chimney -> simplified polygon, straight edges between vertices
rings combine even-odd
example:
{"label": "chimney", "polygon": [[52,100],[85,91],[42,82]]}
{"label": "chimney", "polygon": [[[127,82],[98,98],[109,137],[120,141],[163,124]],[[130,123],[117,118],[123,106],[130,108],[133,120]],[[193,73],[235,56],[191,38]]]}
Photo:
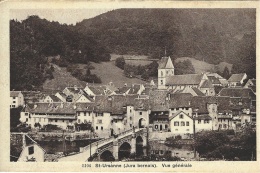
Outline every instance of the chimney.
{"label": "chimney", "polygon": [[74,104],[73,109],[76,109],[78,107],[75,105]]}
{"label": "chimney", "polygon": [[74,86],[74,90],[78,90],[77,86],[75,84]]}

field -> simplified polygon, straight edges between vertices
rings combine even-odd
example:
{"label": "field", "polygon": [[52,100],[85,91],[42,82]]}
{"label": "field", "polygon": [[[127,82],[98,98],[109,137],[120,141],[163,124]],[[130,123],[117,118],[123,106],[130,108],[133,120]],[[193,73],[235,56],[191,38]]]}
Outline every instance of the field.
{"label": "field", "polygon": [[[215,65],[213,64],[209,64],[209,63],[194,59],[195,58],[184,57],[180,57],[182,58],[178,58],[174,61],[176,62],[174,63],[186,60],[190,60],[192,63],[194,67],[195,71],[195,73],[199,73],[211,71],[215,69]],[[227,62],[222,62],[217,65],[220,71],[223,71],[226,65],[229,69],[230,72],[232,68],[232,64],[226,63]]]}
{"label": "field", "polygon": [[130,84],[137,83],[142,84],[140,83],[145,83],[145,81],[135,78],[128,78],[123,74],[123,70],[120,69],[114,65],[114,61],[109,61],[111,62],[93,63],[90,64],[96,68],[93,70],[91,70],[91,73],[95,74],[101,78],[103,84],[108,84],[106,83],[112,82],[116,85],[114,86],[123,86],[125,83]]}
{"label": "field", "polygon": [[73,86],[75,85],[79,87],[85,87],[86,83],[86,82],[81,81],[72,76],[69,72],[66,71],[66,68],[62,68],[54,64],[53,63],[54,68],[54,72],[53,73],[54,79],[50,80],[46,80],[44,84],[43,85],[43,89],[46,90],[62,90],[66,87],[69,86]]}

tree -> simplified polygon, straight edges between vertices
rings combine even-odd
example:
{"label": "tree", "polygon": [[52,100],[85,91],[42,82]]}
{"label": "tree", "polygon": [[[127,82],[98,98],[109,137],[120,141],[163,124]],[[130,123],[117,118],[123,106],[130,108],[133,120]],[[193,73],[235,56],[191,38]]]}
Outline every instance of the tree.
{"label": "tree", "polygon": [[176,75],[189,74],[194,74],[195,72],[195,70],[190,60],[186,60],[178,62],[175,64],[175,71]]}
{"label": "tree", "polygon": [[196,134],[195,139],[195,147],[197,151],[198,151],[201,156],[205,155],[208,153],[213,151],[217,148],[230,141],[227,135],[223,132],[213,131],[206,131],[204,132],[200,132]]}
{"label": "tree", "polygon": [[229,68],[228,70],[227,65],[224,69],[222,76],[223,77],[226,79],[229,79],[230,75]]}
{"label": "tree", "polygon": [[123,56],[122,56],[118,58],[117,58],[115,62],[115,65],[121,69],[124,69],[125,64],[125,60]]}

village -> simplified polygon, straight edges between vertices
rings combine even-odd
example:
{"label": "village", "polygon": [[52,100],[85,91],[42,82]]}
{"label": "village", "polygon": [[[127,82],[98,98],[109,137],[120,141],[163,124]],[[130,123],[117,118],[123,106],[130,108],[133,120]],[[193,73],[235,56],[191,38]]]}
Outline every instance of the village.
{"label": "village", "polygon": [[[86,84],[86,87],[69,86],[56,93],[42,95],[36,99],[31,99],[30,93],[21,91],[10,91],[10,109],[22,108],[19,114],[20,125],[11,133],[11,161],[108,161],[148,159],[153,160],[203,160],[202,152],[196,150],[194,146],[195,140],[198,133],[210,131],[239,133],[249,126],[255,130],[256,126],[256,79],[248,79],[246,74],[232,74],[230,78],[226,79],[216,73],[210,73],[175,75],[174,66],[170,57],[163,57],[158,62],[158,79],[145,84],[126,84],[122,86],[115,86],[112,81],[105,85]],[[53,151],[54,158],[48,151],[56,140],[62,144],[58,146],[61,150],[58,154]],[[72,143],[76,149],[70,151],[65,144]],[[72,142],[77,140],[86,140],[78,144]]]}

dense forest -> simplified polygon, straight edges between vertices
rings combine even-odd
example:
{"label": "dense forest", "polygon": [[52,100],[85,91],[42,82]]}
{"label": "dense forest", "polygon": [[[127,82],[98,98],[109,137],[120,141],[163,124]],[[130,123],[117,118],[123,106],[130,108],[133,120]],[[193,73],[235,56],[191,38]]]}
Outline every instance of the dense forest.
{"label": "dense forest", "polygon": [[57,22],[50,22],[45,19],[41,19],[37,16],[31,16],[21,22],[13,20],[10,21],[10,58],[11,90],[32,90],[41,89],[43,82],[47,79],[52,79],[53,77],[52,73],[53,69],[50,63],[50,57],[59,55],[61,60],[53,62],[63,62],[58,64],[60,65],[67,66],[68,64],[81,63],[87,63],[90,61],[94,62],[109,61],[111,56],[104,46],[96,41],[90,36],[86,34],[80,33],[74,30],[73,26],[69,25],[62,25]]}
{"label": "dense forest", "polygon": [[246,72],[251,77],[255,77],[255,57],[256,41],[255,37],[256,27],[256,13],[255,9],[118,9],[102,14],[91,19],[87,19],[76,24],[76,29],[82,33],[87,33],[93,36],[97,41],[106,45],[109,51],[118,54],[123,54],[148,55],[153,58],[159,58],[164,55],[165,48],[168,54],[174,59],[180,57],[190,57],[205,61],[212,64],[217,64],[223,61],[234,64],[232,73],[239,73]]}
{"label": "dense forest", "polygon": [[[61,66],[66,67],[78,63],[100,62],[110,60],[110,53],[118,54],[145,55],[157,59],[165,55],[165,50],[167,50],[167,56],[171,56],[173,60],[179,57],[189,57],[204,61],[213,64],[217,64],[223,61],[233,64],[232,73],[242,73],[246,72],[250,78],[256,77],[256,13],[255,9],[117,9],[97,16],[93,18],[84,20],[74,25],[59,24],[58,22],[50,22],[37,16],[30,16],[26,20],[20,21],[10,20],[10,58],[11,90],[30,90],[41,89],[42,85],[46,79],[52,79],[53,68],[50,63],[55,63]],[[133,71],[147,80],[149,76],[156,76],[155,71],[156,63],[149,66],[143,67],[135,67],[127,66],[123,69],[128,73]],[[93,74],[87,69],[85,73],[76,73],[73,75],[85,81],[94,81],[101,82],[98,77]],[[189,73],[193,73],[194,69],[188,61],[183,64],[176,64],[179,68],[178,74]],[[50,61],[50,57],[59,56],[59,59],[55,59]],[[183,71],[183,68],[188,66],[189,70]],[[90,78],[83,74],[91,76]]]}

